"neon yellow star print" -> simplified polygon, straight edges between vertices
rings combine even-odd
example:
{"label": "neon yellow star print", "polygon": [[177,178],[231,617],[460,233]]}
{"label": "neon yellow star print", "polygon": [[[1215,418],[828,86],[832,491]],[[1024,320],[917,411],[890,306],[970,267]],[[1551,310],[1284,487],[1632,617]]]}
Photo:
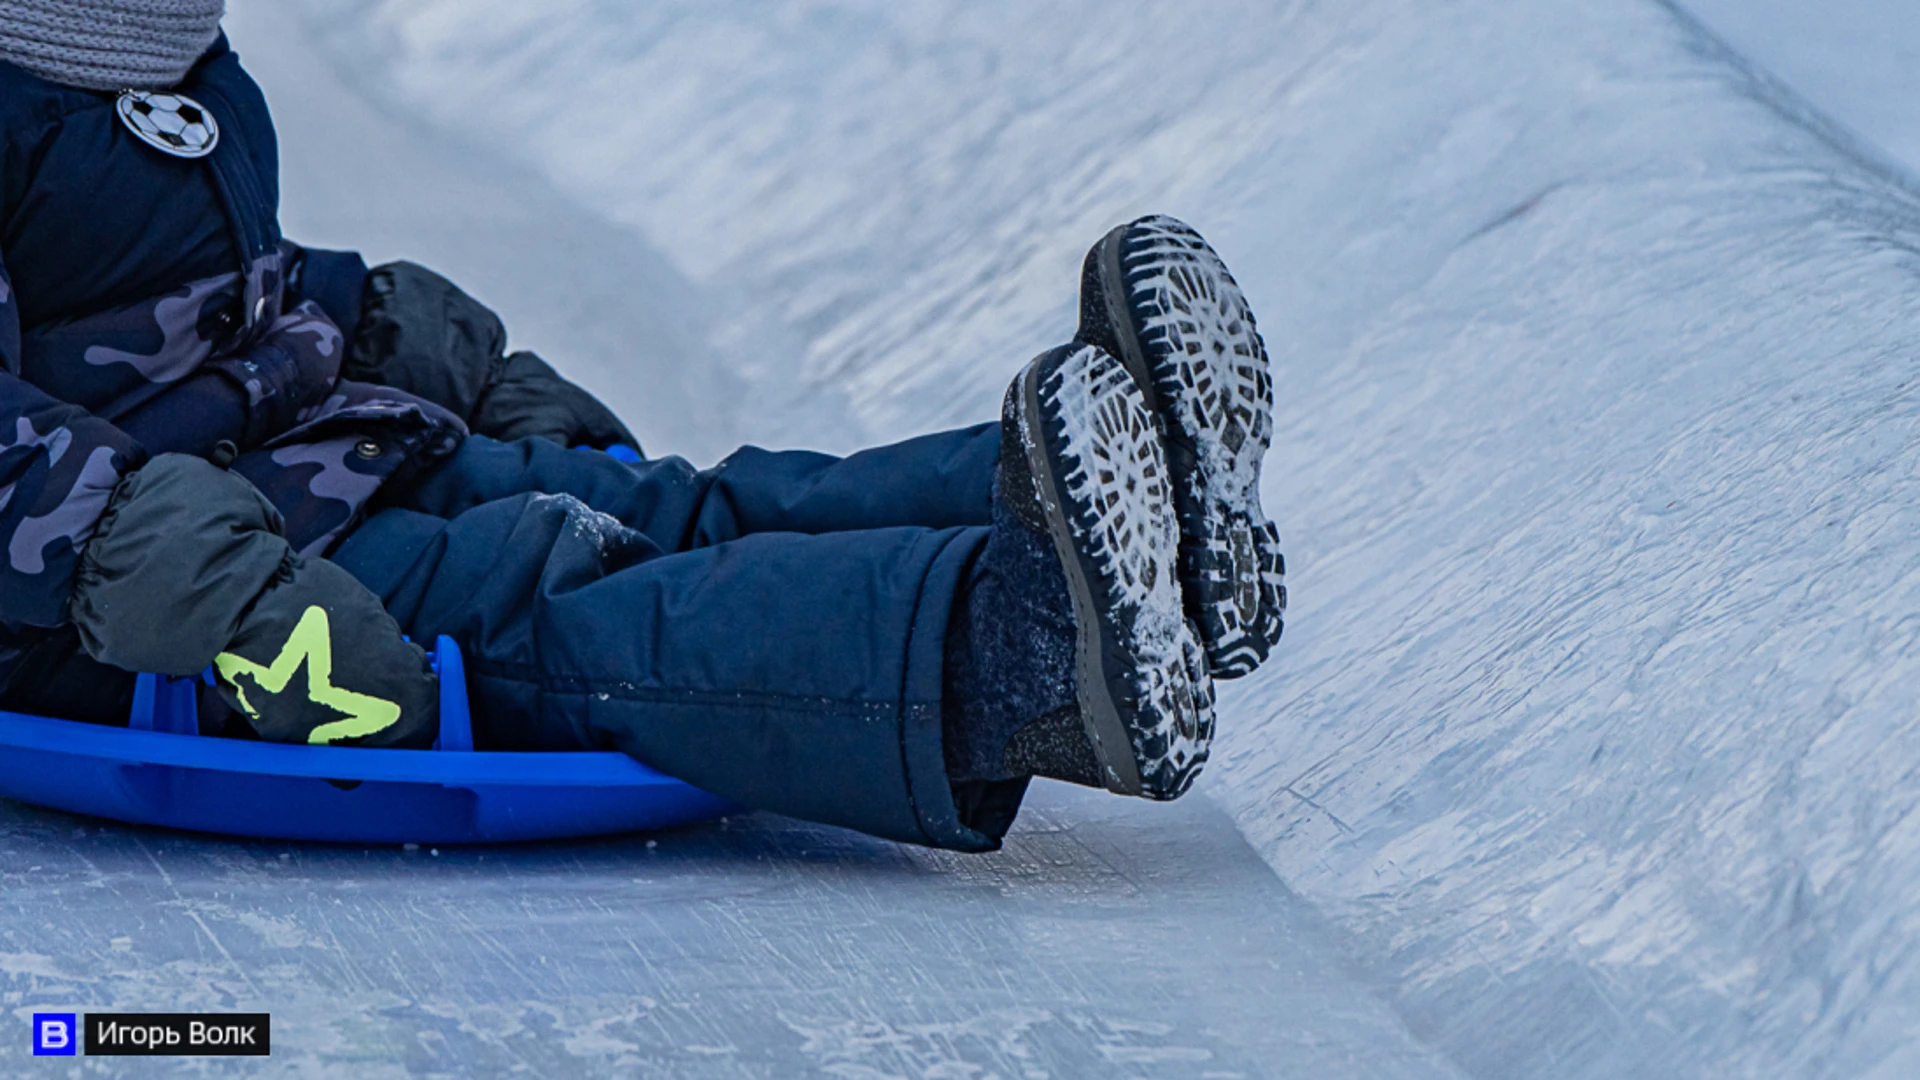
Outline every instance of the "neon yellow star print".
{"label": "neon yellow star print", "polygon": [[213,662],[220,676],[236,690],[242,708],[255,719],[259,716],[236,677],[245,674],[270,694],[282,693],[304,662],[307,672],[308,699],[346,715],[344,719],[317,726],[308,737],[309,744],[322,745],[338,740],[370,735],[393,725],[402,715],[399,704],[332,685],[332,655],[329,619],[323,607],[309,605],[271,665],[263,666],[230,653],[220,653]]}

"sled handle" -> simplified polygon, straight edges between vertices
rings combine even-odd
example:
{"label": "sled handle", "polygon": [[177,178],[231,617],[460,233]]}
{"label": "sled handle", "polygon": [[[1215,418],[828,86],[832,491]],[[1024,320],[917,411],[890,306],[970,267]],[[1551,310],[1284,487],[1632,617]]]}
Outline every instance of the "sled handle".
{"label": "sled handle", "polygon": [[128,725],[130,729],[178,734],[198,734],[198,714],[195,688],[196,678],[191,677],[179,679],[145,673],[137,675]]}
{"label": "sled handle", "polygon": [[440,731],[434,749],[446,751],[474,751],[463,655],[454,640],[446,635],[439,635],[432,662],[440,683]]}

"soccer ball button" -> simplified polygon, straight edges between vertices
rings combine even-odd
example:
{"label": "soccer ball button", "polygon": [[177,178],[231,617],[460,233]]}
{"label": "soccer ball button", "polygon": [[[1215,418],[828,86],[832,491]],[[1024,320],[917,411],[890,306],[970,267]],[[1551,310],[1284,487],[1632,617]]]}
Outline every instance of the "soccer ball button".
{"label": "soccer ball button", "polygon": [[170,136],[169,142],[176,142],[180,134],[187,127],[186,120],[176,111],[167,111],[155,110],[147,113],[145,118],[151,126],[165,135]]}
{"label": "soccer ball button", "polygon": [[128,90],[119,95],[116,105],[118,114],[129,131],[146,144],[172,156],[190,159],[203,157],[212,152],[218,142],[219,130],[215,119],[202,105],[185,95]]}

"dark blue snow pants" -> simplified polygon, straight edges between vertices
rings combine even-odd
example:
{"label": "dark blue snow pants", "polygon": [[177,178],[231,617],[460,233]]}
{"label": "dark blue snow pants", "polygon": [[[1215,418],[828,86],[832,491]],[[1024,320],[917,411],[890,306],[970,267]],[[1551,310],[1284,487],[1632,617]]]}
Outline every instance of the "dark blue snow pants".
{"label": "dark blue snow pants", "polygon": [[1000,839],[963,824],[944,767],[941,738],[943,644],[951,606],[984,539],[1000,429],[989,423],[840,457],[745,448],[705,471],[671,457],[634,465],[532,439],[508,444],[473,436],[446,464],[393,497],[331,556],[375,591],[415,641],[450,634],[465,653],[478,748],[523,750],[618,750],[697,786],[752,806],[895,839],[961,850],[991,849]]}

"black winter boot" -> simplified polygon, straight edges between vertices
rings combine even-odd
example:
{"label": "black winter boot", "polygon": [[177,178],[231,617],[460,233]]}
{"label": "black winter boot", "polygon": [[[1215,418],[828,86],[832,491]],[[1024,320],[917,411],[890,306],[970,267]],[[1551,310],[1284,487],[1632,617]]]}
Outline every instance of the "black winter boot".
{"label": "black winter boot", "polygon": [[1116,228],[1090,250],[1083,265],[1079,340],[1102,348],[1124,363],[1162,427],[1180,529],[1180,568],[1186,608],[1198,626],[1214,677],[1232,679],[1254,671],[1280,637],[1285,604],[1284,571],[1277,533],[1260,505],[1259,478],[1262,459],[1271,441],[1273,390],[1266,351],[1242,292],[1216,252],[1193,229],[1170,217],[1155,215]]}
{"label": "black winter boot", "polygon": [[[1098,765],[1080,719],[1075,688],[1075,628],[1071,596],[1050,537],[1017,516],[1005,501],[1004,468],[994,485],[990,536],[950,617],[945,653],[944,739],[949,776],[958,781],[1001,781],[1036,775],[1102,788]],[[1017,441],[1003,431],[1003,455],[1025,456]]]}
{"label": "black winter boot", "polygon": [[1127,371],[1100,349],[1081,345],[1058,348],[1034,360],[1011,385],[1003,409],[1003,444],[991,536],[948,633],[947,753],[955,784],[1042,775],[1157,799],[1172,799],[1187,790],[1206,758],[1213,728],[1211,684],[1194,630],[1182,611],[1176,569],[1177,533],[1156,426]]}

